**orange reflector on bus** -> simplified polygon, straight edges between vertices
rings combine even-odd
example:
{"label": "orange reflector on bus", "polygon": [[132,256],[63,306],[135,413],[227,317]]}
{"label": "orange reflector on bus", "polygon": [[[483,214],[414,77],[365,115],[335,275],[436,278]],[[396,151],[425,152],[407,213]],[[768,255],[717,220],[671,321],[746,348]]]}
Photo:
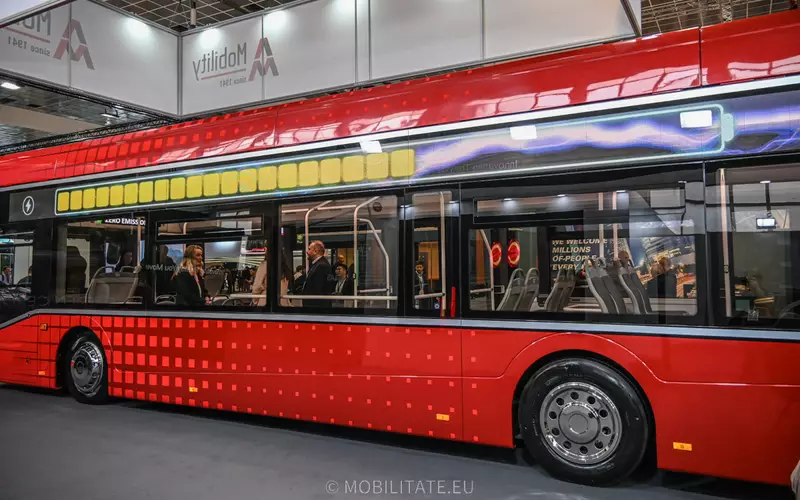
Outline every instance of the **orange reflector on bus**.
{"label": "orange reflector on bus", "polygon": [[189,392],[194,393],[198,392],[198,388],[196,387],[190,387],[189,390]]}
{"label": "orange reflector on bus", "polygon": [[673,442],[673,448],[674,450],[687,451],[692,451],[692,444],[688,443]]}
{"label": "orange reflector on bus", "polygon": [[436,419],[442,421],[448,421],[450,420],[450,416],[447,414],[436,414]]}

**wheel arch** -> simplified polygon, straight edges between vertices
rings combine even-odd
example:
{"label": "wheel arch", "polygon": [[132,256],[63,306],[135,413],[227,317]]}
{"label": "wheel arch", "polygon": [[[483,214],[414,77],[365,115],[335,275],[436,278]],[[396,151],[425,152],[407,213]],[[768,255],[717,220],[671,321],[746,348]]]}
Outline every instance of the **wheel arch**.
{"label": "wheel arch", "polygon": [[646,411],[650,430],[645,458],[645,462],[655,466],[657,454],[656,443],[656,418],[651,396],[660,381],[655,376],[639,358],[622,346],[605,337],[594,335],[569,333],[550,336],[530,345],[519,354],[512,363],[507,373],[519,373],[511,401],[511,410],[513,437],[515,443],[521,443],[521,432],[518,411],[520,398],[527,383],[539,369],[555,361],[570,358],[583,358],[601,363],[621,373],[635,390],[641,399]]}
{"label": "wheel arch", "polygon": [[65,379],[64,364],[64,360],[72,343],[83,334],[89,334],[95,337],[103,350],[103,353],[107,360],[106,350],[101,338],[91,328],[84,326],[76,326],[69,329],[62,337],[57,348],[55,360],[56,366],[56,387],[63,388]]}

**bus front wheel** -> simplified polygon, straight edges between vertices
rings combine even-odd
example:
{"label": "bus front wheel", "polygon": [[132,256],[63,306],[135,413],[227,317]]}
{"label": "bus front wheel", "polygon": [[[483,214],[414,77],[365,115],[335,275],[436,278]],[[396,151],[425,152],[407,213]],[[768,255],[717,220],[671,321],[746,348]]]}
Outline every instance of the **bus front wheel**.
{"label": "bus front wheel", "polygon": [[63,372],[66,376],[66,384],[69,392],[78,402],[90,404],[98,404],[106,402],[108,398],[107,367],[104,351],[96,337],[91,332],[83,332],[72,342],[64,359]]}
{"label": "bus front wheel", "polygon": [[534,374],[524,387],[519,404],[519,422],[526,447],[537,462],[553,476],[573,482],[592,485],[603,485],[618,482],[634,471],[642,461],[649,441],[650,428],[645,407],[636,390],[623,374],[605,364],[589,359],[572,358],[558,360],[543,367]]}

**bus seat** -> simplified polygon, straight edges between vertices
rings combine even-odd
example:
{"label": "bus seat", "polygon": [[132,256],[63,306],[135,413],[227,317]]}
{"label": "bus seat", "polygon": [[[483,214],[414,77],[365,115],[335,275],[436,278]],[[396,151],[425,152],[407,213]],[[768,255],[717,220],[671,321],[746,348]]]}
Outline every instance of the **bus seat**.
{"label": "bus seat", "polygon": [[534,268],[531,268],[526,275],[524,282],[524,291],[516,307],[517,311],[529,312],[538,307],[539,277],[538,269]]}
{"label": "bus seat", "polygon": [[629,286],[636,292],[637,296],[641,298],[641,304],[643,308],[643,314],[653,314],[653,310],[651,305],[649,296],[636,271],[630,260],[627,262],[623,263],[627,273]]}
{"label": "bus seat", "polygon": [[104,269],[100,269],[93,277],[86,293],[85,300],[87,304],[124,304],[132,299],[139,282],[138,275],[134,272],[108,272]]}
{"label": "bus seat", "polygon": [[631,278],[629,271],[620,261],[616,260],[606,266],[606,270],[613,280],[616,287],[622,289],[631,301],[633,308],[634,314],[644,314],[644,307],[643,300],[640,296],[634,285],[630,282]]}
{"label": "bus seat", "polygon": [[610,278],[604,268],[599,259],[595,258],[586,260],[585,266],[587,283],[592,294],[597,301],[602,312],[606,314],[618,314],[619,310],[612,294],[608,287],[608,281],[603,278]]}
{"label": "bus seat", "polygon": [[571,297],[571,294],[575,284],[574,275],[574,271],[570,270],[566,272],[561,268],[558,272],[551,291],[545,301],[544,308],[547,312],[561,312],[568,303]]}
{"label": "bus seat", "polygon": [[518,303],[522,295],[524,287],[524,277],[522,269],[515,269],[512,273],[509,279],[509,283],[507,287],[504,295],[497,309],[499,311],[515,311]]}
{"label": "bus seat", "polygon": [[204,281],[206,291],[212,300],[219,295],[224,285],[225,281],[225,272],[210,272],[205,274]]}
{"label": "bus seat", "polygon": [[572,295],[576,285],[577,279],[575,269],[570,268],[566,271],[564,281],[565,279],[565,283],[560,305],[558,311],[563,311],[563,309],[569,305]]}

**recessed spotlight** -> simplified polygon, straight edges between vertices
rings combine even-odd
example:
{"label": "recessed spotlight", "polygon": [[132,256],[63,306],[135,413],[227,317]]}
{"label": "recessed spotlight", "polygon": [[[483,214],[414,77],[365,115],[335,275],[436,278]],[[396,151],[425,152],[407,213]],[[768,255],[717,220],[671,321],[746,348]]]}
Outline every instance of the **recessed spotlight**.
{"label": "recessed spotlight", "polygon": [[17,90],[21,88],[20,86],[15,84],[7,81],[0,84],[0,87],[10,90]]}

